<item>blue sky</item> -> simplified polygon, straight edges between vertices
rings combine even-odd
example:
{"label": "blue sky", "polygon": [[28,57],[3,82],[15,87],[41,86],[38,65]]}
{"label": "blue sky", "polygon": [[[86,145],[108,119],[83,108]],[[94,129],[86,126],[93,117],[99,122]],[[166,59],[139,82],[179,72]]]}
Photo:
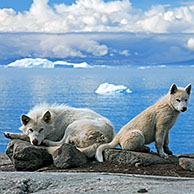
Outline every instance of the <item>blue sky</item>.
{"label": "blue sky", "polygon": [[[150,9],[152,5],[171,5],[172,7],[179,6],[184,2],[180,0],[175,0],[171,1],[167,0],[131,0],[131,2],[135,8],[146,10]],[[20,11],[29,10],[30,7],[33,1],[34,0],[1,0],[0,3],[0,8],[12,8],[17,11]],[[49,3],[50,6],[53,6],[53,4],[59,4],[64,3],[68,5],[72,5],[70,4],[77,2],[74,0],[50,0]],[[111,1],[109,0],[105,0],[105,2]],[[186,2],[191,2],[189,1],[183,1]]]}

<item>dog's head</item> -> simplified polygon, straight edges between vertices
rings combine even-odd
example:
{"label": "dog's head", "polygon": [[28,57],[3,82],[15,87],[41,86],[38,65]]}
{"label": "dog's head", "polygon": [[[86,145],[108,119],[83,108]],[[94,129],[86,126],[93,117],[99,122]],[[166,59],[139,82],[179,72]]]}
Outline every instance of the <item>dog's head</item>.
{"label": "dog's head", "polygon": [[169,92],[170,94],[170,100],[173,107],[179,112],[185,112],[187,109],[187,107],[191,91],[191,84],[190,84],[184,88],[178,88],[174,83],[170,88]]}
{"label": "dog's head", "polygon": [[21,121],[23,125],[20,129],[24,132],[23,133],[29,136],[31,144],[34,145],[40,145],[47,135],[48,131],[48,126],[51,120],[51,114],[48,110],[42,117],[38,117],[34,119],[33,119],[26,115],[21,115]]}

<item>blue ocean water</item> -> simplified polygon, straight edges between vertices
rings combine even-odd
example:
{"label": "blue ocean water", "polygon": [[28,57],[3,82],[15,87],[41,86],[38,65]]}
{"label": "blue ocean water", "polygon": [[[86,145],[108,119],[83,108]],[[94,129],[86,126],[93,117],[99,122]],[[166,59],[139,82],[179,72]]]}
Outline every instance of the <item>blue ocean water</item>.
{"label": "blue ocean water", "polygon": [[[64,103],[70,106],[77,107],[85,107],[90,108],[110,119],[115,127],[116,134],[122,126],[139,113],[155,102],[162,96],[166,94],[172,83],[175,83],[179,86],[184,87],[189,83],[194,84],[194,69],[193,67],[151,66],[148,68],[141,68],[129,66],[116,66],[118,67],[90,68],[76,69],[72,68],[52,69],[36,69],[0,68],[0,152],[5,152],[6,147],[9,140],[4,137],[2,133],[5,131],[12,132],[21,132],[18,130],[21,125],[20,120],[20,115],[29,111],[35,104],[43,102],[54,103]],[[170,147],[173,152],[177,154],[184,153],[194,153],[194,121],[193,117],[194,113],[194,95],[191,96],[187,112],[181,113],[176,123],[170,131]],[[132,93],[113,93],[104,95],[94,93],[99,85],[106,82],[117,85],[123,85],[132,90]],[[152,150],[155,150],[153,143],[150,146]]]}

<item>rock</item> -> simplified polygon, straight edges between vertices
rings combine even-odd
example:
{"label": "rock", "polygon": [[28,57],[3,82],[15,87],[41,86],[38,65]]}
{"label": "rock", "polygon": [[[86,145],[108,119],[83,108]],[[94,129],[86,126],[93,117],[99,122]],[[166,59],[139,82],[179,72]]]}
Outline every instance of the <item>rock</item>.
{"label": "rock", "polygon": [[177,157],[182,158],[193,158],[194,160],[194,153],[186,153],[188,154],[183,154],[177,155]]}
{"label": "rock", "polygon": [[140,189],[136,192],[139,193],[144,193],[148,192],[148,190],[144,188],[142,189]]}
{"label": "rock", "polygon": [[9,165],[11,164],[11,162],[8,156],[3,153],[0,153],[0,166]]}
{"label": "rock", "polygon": [[64,144],[58,148],[53,154],[53,161],[54,165],[58,168],[63,168],[78,167],[82,165],[87,163],[87,158],[84,153],[81,152],[72,145],[70,144]]}
{"label": "rock", "polygon": [[174,164],[178,164],[178,157],[174,156],[169,156],[169,158],[167,159],[162,158],[156,153],[146,153],[130,151],[126,150],[116,149],[106,149],[104,152],[104,156],[105,160],[110,161],[114,161],[125,164],[131,164],[131,166],[134,165],[137,167],[141,165],[144,166],[148,166],[154,164],[167,164],[169,163]]}
{"label": "rock", "polygon": [[9,142],[6,151],[6,153],[10,159],[11,159],[16,170],[27,171],[33,171],[38,169],[44,166],[46,166],[52,163],[52,157],[48,152],[46,148],[41,146],[35,146],[26,141],[18,140],[14,139]]}
{"label": "rock", "polygon": [[183,169],[187,170],[194,171],[194,159],[188,158],[180,158],[179,160],[179,164]]}

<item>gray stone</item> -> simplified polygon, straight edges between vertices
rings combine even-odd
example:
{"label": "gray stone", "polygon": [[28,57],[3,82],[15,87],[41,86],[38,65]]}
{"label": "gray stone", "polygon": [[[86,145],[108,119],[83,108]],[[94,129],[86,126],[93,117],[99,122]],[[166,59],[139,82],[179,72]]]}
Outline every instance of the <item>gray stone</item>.
{"label": "gray stone", "polygon": [[177,155],[177,157],[182,158],[193,158],[194,160],[194,153],[186,153],[188,154],[183,154]]}
{"label": "gray stone", "polygon": [[17,194],[21,193],[28,194],[32,193],[37,194],[75,194],[79,193],[102,194],[104,193],[109,194],[116,194],[120,193],[124,194],[135,193],[162,194],[166,193],[175,194],[190,194],[194,193],[194,179],[185,178],[177,177],[179,178],[165,177],[132,175],[105,173],[66,173],[60,172],[56,173],[52,172],[43,173],[37,172],[14,172],[10,173],[4,172],[0,172],[0,194]]}
{"label": "gray stone", "polygon": [[54,165],[58,168],[63,168],[78,167],[82,165],[87,163],[87,157],[81,152],[72,145],[70,144],[64,144],[58,148],[53,154],[53,161]]}
{"label": "gray stone", "polygon": [[114,149],[106,149],[104,152],[104,156],[105,160],[110,161],[114,161],[125,164],[134,165],[138,167],[140,165],[144,166],[148,166],[154,164],[167,164],[169,163],[178,164],[178,157],[174,156],[169,156],[169,158],[167,159],[162,158],[156,153],[147,153],[130,151],[126,150]]}
{"label": "gray stone", "polygon": [[194,171],[194,159],[188,158],[180,158],[179,160],[179,164],[183,169],[187,170]]}
{"label": "gray stone", "polygon": [[47,147],[39,146],[35,146],[26,141],[18,140],[14,139],[9,142],[7,146],[6,153],[10,159],[11,159],[16,170],[27,171],[31,171],[36,170],[44,166],[46,166],[52,163],[52,157],[48,152],[46,148]]}
{"label": "gray stone", "polygon": [[4,154],[6,153],[0,153],[0,166],[9,165],[11,164],[11,162],[8,156],[6,155]]}

